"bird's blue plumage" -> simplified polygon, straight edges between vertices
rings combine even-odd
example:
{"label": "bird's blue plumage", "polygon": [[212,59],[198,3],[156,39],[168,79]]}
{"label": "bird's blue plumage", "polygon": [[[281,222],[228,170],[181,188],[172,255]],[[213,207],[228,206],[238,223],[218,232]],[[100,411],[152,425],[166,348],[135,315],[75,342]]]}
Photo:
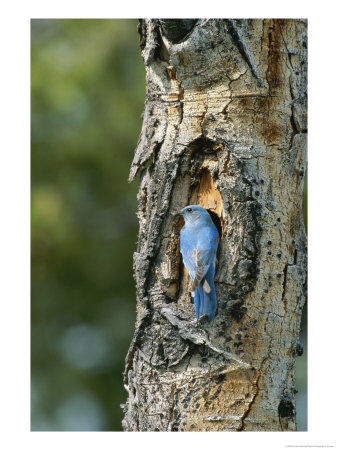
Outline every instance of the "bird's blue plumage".
{"label": "bird's blue plumage", "polygon": [[196,205],[189,205],[181,210],[180,214],[184,217],[185,224],[181,231],[180,236],[181,252],[183,257],[183,261],[193,281],[192,289],[194,297],[195,310],[197,319],[206,313],[210,321],[216,313],[217,303],[214,282],[216,255],[219,239],[218,232],[208,212],[200,206]]}

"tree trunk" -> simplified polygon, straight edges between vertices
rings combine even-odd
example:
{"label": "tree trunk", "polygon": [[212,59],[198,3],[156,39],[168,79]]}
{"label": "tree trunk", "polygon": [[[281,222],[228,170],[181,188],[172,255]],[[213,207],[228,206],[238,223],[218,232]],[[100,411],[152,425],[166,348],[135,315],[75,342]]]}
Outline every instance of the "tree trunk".
{"label": "tree trunk", "polygon": [[[142,130],[131,169],[130,180],[141,172],[138,200],[139,235],[137,251],[134,255],[134,268],[137,290],[137,314],[135,334],[126,359],[125,386],[128,392],[123,425],[126,431],[267,431],[296,430],[295,399],[295,360],[301,349],[298,339],[306,284],[306,240],[302,216],[302,195],[306,153],[306,84],[307,26],[305,20],[266,19],[262,20],[175,20],[140,20],[141,47],[146,69],[147,93]],[[179,231],[183,224],[171,214],[189,204],[199,204],[211,212],[221,234],[215,280],[218,303],[216,318],[196,324],[190,291],[191,283],[182,262],[179,247]]]}

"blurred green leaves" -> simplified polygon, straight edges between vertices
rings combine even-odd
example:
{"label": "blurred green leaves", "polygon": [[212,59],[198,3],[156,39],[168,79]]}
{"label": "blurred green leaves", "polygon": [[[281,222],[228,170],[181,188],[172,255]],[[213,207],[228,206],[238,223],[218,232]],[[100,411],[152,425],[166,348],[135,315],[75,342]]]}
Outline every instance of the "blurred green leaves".
{"label": "blurred green leaves", "polygon": [[32,430],[120,430],[122,415],[119,405],[126,398],[122,381],[124,358],[133,333],[135,310],[135,292],[132,274],[132,257],[137,237],[136,201],[137,183],[127,184],[128,171],[141,127],[141,116],[145,94],[145,74],[139,48],[136,20],[31,20],[31,151],[32,296]]}

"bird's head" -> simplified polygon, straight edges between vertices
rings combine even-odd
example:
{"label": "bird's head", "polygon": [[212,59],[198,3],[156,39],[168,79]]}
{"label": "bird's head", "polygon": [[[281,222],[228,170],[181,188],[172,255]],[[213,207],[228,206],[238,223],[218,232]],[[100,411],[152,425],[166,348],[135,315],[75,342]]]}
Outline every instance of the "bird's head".
{"label": "bird's head", "polygon": [[178,212],[178,215],[182,216],[184,219],[186,223],[192,223],[199,219],[203,219],[204,218],[208,220],[210,219],[210,216],[208,212],[202,207],[198,205],[188,205]]}

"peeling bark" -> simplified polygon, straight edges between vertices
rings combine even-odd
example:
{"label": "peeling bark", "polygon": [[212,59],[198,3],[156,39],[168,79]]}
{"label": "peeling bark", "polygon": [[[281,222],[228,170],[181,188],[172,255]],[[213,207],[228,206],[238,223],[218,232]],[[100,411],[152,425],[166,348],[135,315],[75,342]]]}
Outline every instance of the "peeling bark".
{"label": "peeling bark", "polygon": [[[124,381],[128,396],[124,409],[124,429],[128,431],[265,431],[296,430],[295,399],[295,359],[300,353],[298,342],[300,322],[306,287],[306,240],[302,216],[303,177],[306,163],[306,89],[307,25],[305,20],[266,19],[262,20],[154,20],[140,20],[141,48],[146,68],[147,92],[143,125],[130,173],[130,181],[140,173],[138,201],[139,235],[137,251],[134,255],[134,269],[137,293],[137,314],[135,334],[126,359]],[[182,225],[171,213],[189,204],[199,204],[210,211],[221,234],[215,280],[218,303],[216,318],[196,325],[190,293],[190,281],[179,252],[179,232]]]}

